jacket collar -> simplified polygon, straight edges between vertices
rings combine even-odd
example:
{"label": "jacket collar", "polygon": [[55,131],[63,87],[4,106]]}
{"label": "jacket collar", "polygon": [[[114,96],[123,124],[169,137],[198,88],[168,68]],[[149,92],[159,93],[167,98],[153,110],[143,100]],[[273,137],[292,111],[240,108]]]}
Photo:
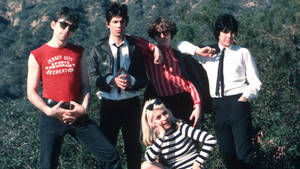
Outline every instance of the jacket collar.
{"label": "jacket collar", "polygon": [[[98,44],[104,51],[111,54],[112,55],[111,49],[109,43],[109,36],[102,38]],[[134,39],[127,35],[125,35],[125,38],[128,43],[129,53],[130,58],[132,59],[133,55],[133,52],[135,49],[136,48],[135,41]]]}

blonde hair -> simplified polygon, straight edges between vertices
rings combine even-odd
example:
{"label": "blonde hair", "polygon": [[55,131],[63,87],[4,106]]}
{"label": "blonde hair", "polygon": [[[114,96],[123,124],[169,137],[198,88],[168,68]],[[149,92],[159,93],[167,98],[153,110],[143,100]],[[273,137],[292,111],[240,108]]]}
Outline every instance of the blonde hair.
{"label": "blonde hair", "polygon": [[[154,129],[150,126],[149,122],[153,121],[154,113],[156,110],[160,110],[162,109],[169,113],[169,117],[170,117],[172,123],[176,123],[178,121],[173,115],[171,111],[158,99],[152,99],[147,101],[146,101],[144,105],[142,114],[141,119],[141,123],[142,137],[143,137],[142,139],[145,146],[149,146],[152,145],[153,141],[157,138],[157,134]],[[149,108],[150,107],[152,108]]]}

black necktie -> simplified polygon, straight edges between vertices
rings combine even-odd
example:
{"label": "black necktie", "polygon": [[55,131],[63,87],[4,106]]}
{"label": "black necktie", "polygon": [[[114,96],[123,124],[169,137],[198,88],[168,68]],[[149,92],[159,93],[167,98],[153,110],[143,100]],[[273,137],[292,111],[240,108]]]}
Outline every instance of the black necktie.
{"label": "black necktie", "polygon": [[116,43],[112,44],[117,48],[117,67],[116,71],[117,73],[120,69],[120,47],[123,45],[117,46]]}
{"label": "black necktie", "polygon": [[220,87],[221,84],[221,95],[223,98],[224,94],[224,82],[223,67],[224,56],[225,48],[223,48],[222,52],[219,59],[218,72],[217,78],[216,89],[215,93],[218,97],[220,95],[219,91]]}
{"label": "black necktie", "polygon": [[[123,45],[117,46],[117,44],[116,43],[112,44],[117,48],[117,65],[116,74],[120,69],[120,47]],[[121,93],[121,89],[118,87],[117,86],[118,92],[119,95]]]}

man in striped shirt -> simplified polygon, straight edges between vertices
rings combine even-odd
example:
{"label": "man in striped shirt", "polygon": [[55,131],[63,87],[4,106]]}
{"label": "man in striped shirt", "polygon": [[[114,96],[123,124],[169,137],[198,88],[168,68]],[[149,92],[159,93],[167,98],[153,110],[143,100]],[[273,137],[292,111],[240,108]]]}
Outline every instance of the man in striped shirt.
{"label": "man in striped shirt", "polygon": [[[151,81],[146,90],[145,95],[145,99],[156,97],[160,98],[169,109],[173,112],[175,117],[184,120],[195,127],[200,118],[200,112],[203,111],[209,112],[211,106],[209,93],[207,76],[205,71],[200,64],[193,60],[191,56],[185,56],[172,48],[170,43],[171,39],[177,32],[176,24],[169,20],[160,17],[150,24],[148,31],[149,36],[156,41],[158,46],[161,51],[163,60],[161,64],[154,64],[153,59],[153,55],[151,51],[147,46],[149,46],[149,42],[140,38],[136,38],[137,43],[142,47],[143,52],[145,55],[145,65],[148,76]],[[213,49],[206,47],[201,49],[203,55],[208,56],[212,55]],[[206,103],[202,104],[204,100]]]}

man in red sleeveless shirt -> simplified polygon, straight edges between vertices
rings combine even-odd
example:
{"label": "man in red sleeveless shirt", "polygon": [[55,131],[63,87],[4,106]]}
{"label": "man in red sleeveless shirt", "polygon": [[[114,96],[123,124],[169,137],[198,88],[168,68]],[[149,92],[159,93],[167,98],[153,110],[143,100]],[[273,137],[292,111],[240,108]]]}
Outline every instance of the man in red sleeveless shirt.
{"label": "man in red sleeveless shirt", "polygon": [[[87,110],[89,101],[90,94],[86,67],[86,63],[83,57],[84,48],[67,42],[72,36],[77,28],[78,24],[78,14],[73,10],[67,7],[63,7],[56,12],[51,22],[51,26],[53,33],[51,40],[45,44],[31,52],[28,61],[28,66],[27,89],[28,98],[33,105],[42,111],[40,118],[40,139],[41,145],[40,168],[47,169],[57,168],[58,158],[65,134],[69,133],[88,148],[96,157],[99,162],[98,168],[113,169],[117,169],[121,168],[117,151],[113,145],[108,141],[96,124],[89,119]],[[43,96],[38,95],[38,89],[40,81],[42,82],[43,92]]]}

